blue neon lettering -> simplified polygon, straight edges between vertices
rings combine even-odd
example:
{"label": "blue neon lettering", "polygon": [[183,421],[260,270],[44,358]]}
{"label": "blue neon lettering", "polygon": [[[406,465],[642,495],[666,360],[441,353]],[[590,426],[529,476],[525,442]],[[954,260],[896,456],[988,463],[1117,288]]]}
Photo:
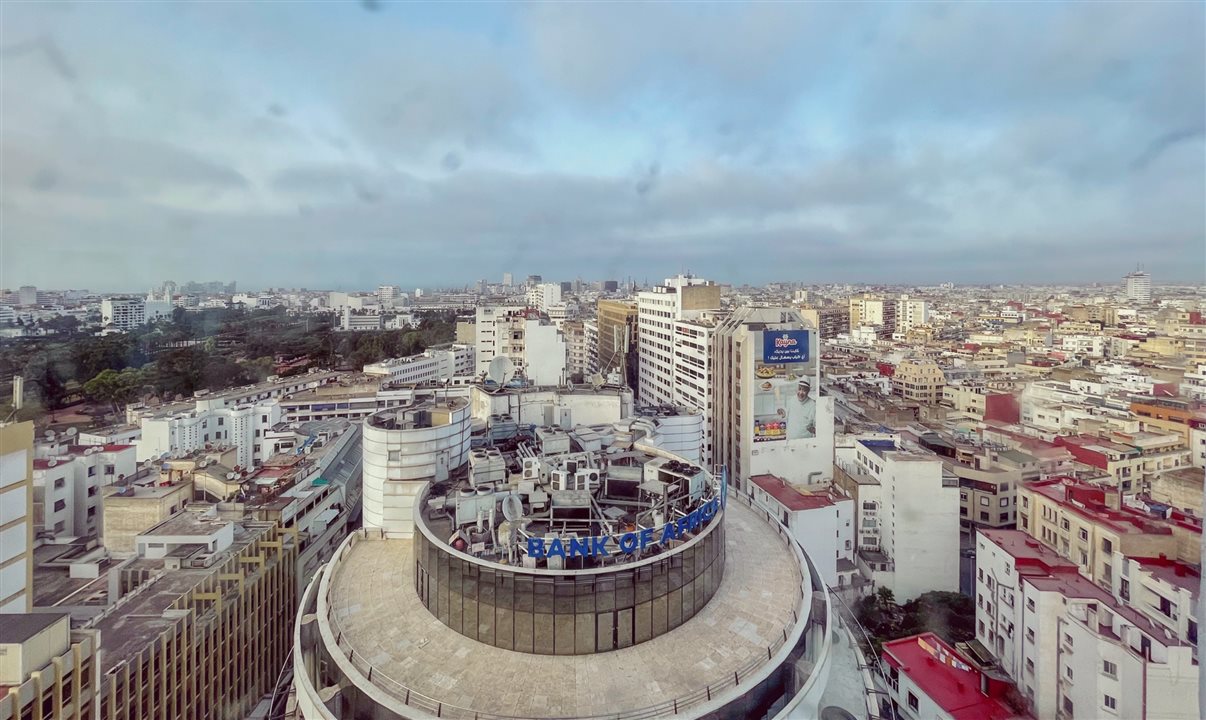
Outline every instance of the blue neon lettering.
{"label": "blue neon lettering", "polygon": [[549,543],[546,551],[548,557],[558,557],[565,558],[566,556],[565,550],[561,540],[559,538],[555,538]]}
{"label": "blue neon lettering", "polygon": [[571,538],[568,557],[585,557],[591,555],[589,539],[585,538]]}
{"label": "blue neon lettering", "polygon": [[630,554],[637,548],[638,539],[635,533],[629,532],[622,535],[619,541],[620,549],[624,552]]}
{"label": "blue neon lettering", "polygon": [[674,539],[678,539],[680,535],[677,529],[677,524],[673,521],[668,523],[663,527],[663,531],[659,542],[664,545],[670,540]]}
{"label": "blue neon lettering", "polygon": [[545,557],[545,550],[543,540],[540,538],[531,537],[527,539],[527,553],[529,557],[538,558]]}
{"label": "blue neon lettering", "polygon": [[595,537],[591,538],[592,547],[591,548],[591,556],[608,556],[609,554],[607,547],[608,536],[603,536],[601,537]]}
{"label": "blue neon lettering", "polygon": [[639,540],[639,545],[642,550],[653,541],[654,532],[652,528],[645,528],[640,531]]}

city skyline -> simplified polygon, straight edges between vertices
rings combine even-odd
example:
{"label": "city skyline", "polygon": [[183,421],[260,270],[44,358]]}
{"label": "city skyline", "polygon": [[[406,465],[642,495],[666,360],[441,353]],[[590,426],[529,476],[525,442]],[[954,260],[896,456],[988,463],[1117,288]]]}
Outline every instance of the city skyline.
{"label": "city skyline", "polygon": [[136,289],[189,270],[200,277],[234,277],[245,287],[309,286],[374,287],[403,275],[416,286],[454,284],[454,273],[493,279],[504,267],[539,267],[548,277],[571,275],[584,266],[621,278],[631,262],[758,284],[786,274],[805,282],[1013,284],[1112,280],[1138,258],[1159,282],[1201,282],[1204,178],[1203,7],[1195,4],[872,6],[796,5],[618,6],[409,6],[366,4],[153,6],[5,4],[2,284]]}

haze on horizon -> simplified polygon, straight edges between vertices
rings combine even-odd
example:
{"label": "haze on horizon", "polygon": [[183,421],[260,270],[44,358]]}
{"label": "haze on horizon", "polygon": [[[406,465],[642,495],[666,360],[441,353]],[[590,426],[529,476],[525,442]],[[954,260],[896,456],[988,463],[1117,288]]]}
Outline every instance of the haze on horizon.
{"label": "haze on horizon", "polygon": [[393,3],[0,3],[0,286],[86,287],[98,291],[146,289],[165,280],[237,280],[241,287],[369,288],[384,283],[431,287],[538,272],[549,279],[655,279],[686,270],[727,282],[1014,283],[1111,283],[1142,262],[1157,283],[1201,283],[1206,269],[1206,7],[1200,3],[862,4],[397,4]]}

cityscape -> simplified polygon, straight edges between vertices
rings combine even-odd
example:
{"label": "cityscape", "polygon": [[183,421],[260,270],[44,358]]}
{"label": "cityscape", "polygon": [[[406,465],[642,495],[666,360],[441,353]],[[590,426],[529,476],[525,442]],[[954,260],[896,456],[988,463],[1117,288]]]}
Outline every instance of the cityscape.
{"label": "cityscape", "polygon": [[1206,717],[1198,628],[1206,616],[1206,4],[1199,2],[392,2],[93,2],[0,1],[0,720],[1196,720]]}
{"label": "cityscape", "polygon": [[[1197,646],[1206,432],[1206,286],[1164,285],[1140,268],[1093,286],[737,286],[683,273],[646,286],[629,279],[550,281],[537,274],[508,273],[459,287],[239,291],[236,282],[164,282],[137,296],[20,287],[3,295],[4,449],[3,635],[24,659],[0,708],[16,719],[41,706],[45,717],[189,717],[193,707],[242,718],[477,717],[1102,717],[1197,718]],[[549,680],[542,693],[517,690],[531,676]],[[1131,677],[1145,677],[1147,696],[1126,691]]]}

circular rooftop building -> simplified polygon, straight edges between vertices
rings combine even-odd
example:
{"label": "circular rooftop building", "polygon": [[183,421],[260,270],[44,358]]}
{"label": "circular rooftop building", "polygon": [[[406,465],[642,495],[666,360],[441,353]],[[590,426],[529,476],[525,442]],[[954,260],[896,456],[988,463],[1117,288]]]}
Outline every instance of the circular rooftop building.
{"label": "circular rooftop building", "polygon": [[[830,617],[827,596],[819,573],[779,521],[725,487],[723,479],[680,457],[638,443],[583,451],[564,430],[538,427],[530,441],[469,451],[468,461],[437,481],[396,480],[413,499],[410,534],[376,526],[352,534],[305,592],[296,630],[295,685],[300,717],[313,719],[492,718],[815,717],[828,670]],[[366,457],[372,416],[366,422]]]}

